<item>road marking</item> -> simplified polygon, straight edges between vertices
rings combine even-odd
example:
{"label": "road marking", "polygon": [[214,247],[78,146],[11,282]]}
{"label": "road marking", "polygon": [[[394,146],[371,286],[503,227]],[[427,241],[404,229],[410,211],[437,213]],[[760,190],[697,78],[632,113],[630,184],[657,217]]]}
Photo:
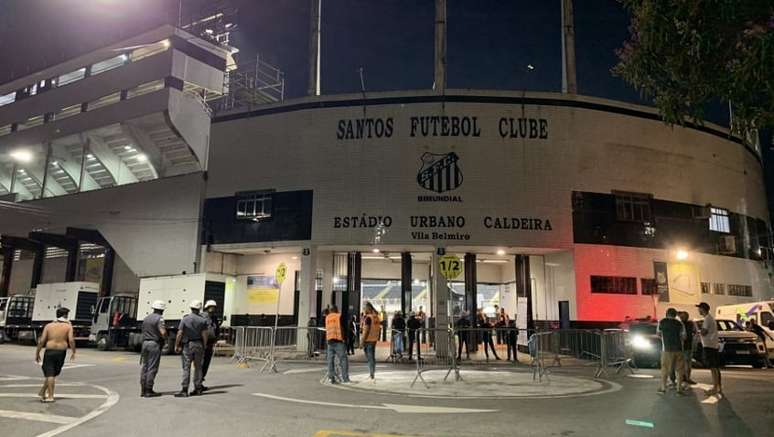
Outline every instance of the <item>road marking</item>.
{"label": "road marking", "polygon": [[[106,395],[94,394],[56,394],[54,398],[59,399],[105,399],[109,396]],[[0,398],[39,398],[38,394],[32,393],[0,393]]]}
{"label": "road marking", "polygon": [[317,432],[311,437],[411,437],[411,436],[400,434],[392,434],[370,433],[366,433],[353,431],[333,430],[321,430]]}
{"label": "road marking", "polygon": [[11,381],[16,381],[30,379],[32,379],[28,377],[20,376],[5,375],[5,376],[0,377],[0,382]]}
{"label": "road marking", "polygon": [[63,370],[66,369],[70,370],[73,369],[87,367],[94,367],[97,365],[95,364],[74,364],[68,363],[63,366]]}
{"label": "road marking", "polygon": [[719,400],[719,398],[718,397],[713,395],[700,402],[703,404],[716,404]]}
{"label": "road marking", "polygon": [[96,385],[88,385],[102,391],[106,394],[107,398],[105,402],[96,409],[86,415],[79,418],[74,421],[37,436],[35,437],[53,437],[84,423],[102,414],[113,406],[119,401],[120,397],[117,393],[104,387]]}
{"label": "road marking", "polygon": [[[0,385],[0,388],[22,388],[37,387],[41,387],[41,383],[36,384],[6,384]],[[84,385],[80,383],[57,383],[55,387],[83,387]]]}
{"label": "road marking", "polygon": [[496,412],[500,410],[443,407],[412,405],[389,404],[375,405],[358,405],[328,402],[289,398],[269,394],[259,393],[253,393],[252,395],[265,398],[290,402],[306,404],[349,408],[370,409],[391,410],[400,413],[414,413],[437,414],[460,413],[481,413]]}
{"label": "road marking", "polygon": [[0,410],[0,417],[6,418],[45,422],[60,424],[67,424],[71,423],[77,419],[76,417],[63,416],[48,414],[33,413],[7,410]]}
{"label": "road marking", "polygon": [[648,428],[654,428],[654,424],[651,422],[636,420],[626,419],[625,422],[627,425],[643,427]]}

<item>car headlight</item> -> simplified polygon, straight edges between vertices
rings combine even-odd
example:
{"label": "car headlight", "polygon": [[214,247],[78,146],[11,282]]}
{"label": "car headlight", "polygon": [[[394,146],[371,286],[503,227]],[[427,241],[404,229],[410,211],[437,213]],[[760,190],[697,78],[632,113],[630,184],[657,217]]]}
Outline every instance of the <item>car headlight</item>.
{"label": "car headlight", "polygon": [[652,345],[644,336],[640,335],[634,335],[631,340],[631,344],[634,349],[641,350],[648,350],[652,349]]}

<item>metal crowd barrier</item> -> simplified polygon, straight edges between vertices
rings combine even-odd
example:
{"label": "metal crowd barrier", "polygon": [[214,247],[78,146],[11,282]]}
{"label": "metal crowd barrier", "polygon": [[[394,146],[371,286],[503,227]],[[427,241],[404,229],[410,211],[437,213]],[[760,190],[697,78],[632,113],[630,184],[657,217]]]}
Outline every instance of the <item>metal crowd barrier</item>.
{"label": "metal crowd barrier", "polygon": [[272,335],[273,327],[247,327],[243,326],[233,328],[235,336],[233,360],[239,364],[243,364],[250,360],[267,361],[271,353]]}
{"label": "metal crowd barrier", "polygon": [[[425,371],[443,369],[448,370],[444,380],[447,380],[451,373],[455,372],[455,380],[460,380],[459,369],[456,358],[456,348],[454,332],[450,329],[430,328],[422,328],[417,331],[417,337],[421,340],[423,333],[427,339],[433,339],[433,343],[427,343],[417,342],[416,374],[410,385],[412,388],[419,379],[427,389],[429,386],[422,375]],[[439,345],[445,345],[445,347],[439,347]]]}
{"label": "metal crowd barrier", "polygon": [[[476,359],[468,360],[460,360],[460,365],[485,365],[489,364],[490,358],[490,352],[492,352],[491,360],[498,360],[507,361],[510,354],[514,357],[514,361],[519,361],[516,354],[518,335],[518,329],[514,327],[466,328],[455,328],[454,332],[457,344],[455,352],[461,359],[463,350],[466,358],[473,354]],[[503,341],[500,343],[496,342],[498,333]],[[482,354],[486,357],[485,361],[480,360]],[[511,350],[512,354],[509,353],[509,345]]]}
{"label": "metal crowd barrier", "polygon": [[606,375],[610,367],[616,368],[616,373],[620,373],[624,369],[629,369],[633,374],[632,359],[632,352],[629,344],[627,332],[620,330],[558,330],[534,333],[530,336],[528,345],[533,373],[533,379],[540,381],[550,373],[550,369],[554,367],[595,367],[595,378]]}
{"label": "metal crowd barrier", "polygon": [[314,360],[322,358],[326,348],[325,329],[320,327],[277,327],[275,335],[275,343],[273,351],[273,356],[276,361],[283,360],[287,361],[292,360]]}

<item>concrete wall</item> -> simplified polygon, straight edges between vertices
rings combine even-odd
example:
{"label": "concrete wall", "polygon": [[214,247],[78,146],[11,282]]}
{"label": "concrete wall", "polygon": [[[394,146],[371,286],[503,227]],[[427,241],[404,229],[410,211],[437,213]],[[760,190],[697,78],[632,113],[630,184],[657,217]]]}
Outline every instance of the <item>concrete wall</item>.
{"label": "concrete wall", "polygon": [[[429,246],[480,245],[571,249],[572,243],[571,191],[576,190],[606,193],[617,190],[651,193],[656,198],[703,205],[709,203],[768,221],[761,166],[741,144],[691,128],[669,128],[659,121],[614,112],[620,108],[652,113],[649,109],[578,96],[578,101],[610,105],[610,111],[569,107],[561,103],[536,104],[478,103],[475,99],[495,96],[499,98],[518,97],[522,94],[452,91],[472,102],[416,103],[403,101],[367,106],[366,118],[393,122],[392,136],[341,139],[340,125],[363,118],[360,96],[339,107],[278,112],[280,107],[259,116],[214,123],[207,197],[232,196],[236,191],[259,189],[314,190],[313,244],[373,245],[374,227],[340,225],[343,217],[390,217],[391,223],[380,244],[425,244]],[[417,176],[425,153],[445,154],[455,152],[463,179],[459,186],[441,194],[457,196],[457,201],[419,201],[418,197],[435,194],[417,184]],[[411,117],[454,116],[476,118],[480,136],[412,136]],[[546,121],[546,138],[503,138],[500,134],[500,119],[523,118]],[[486,226],[485,217],[532,218],[551,221],[552,231],[500,229]],[[466,224],[461,228],[423,227],[411,223],[411,216],[450,216],[463,216]],[[422,97],[421,92],[379,94],[383,98]],[[460,235],[469,240],[448,240],[432,236],[433,232]],[[548,94],[529,94],[550,101],[560,96]],[[344,100],[353,96],[325,96],[322,100]],[[426,239],[418,231],[430,234]]]}
{"label": "concrete wall", "polygon": [[[637,277],[638,285],[641,278],[654,278],[653,261],[667,262],[671,266],[678,262],[670,251],[611,246],[577,245],[574,251],[577,293],[578,319],[583,320],[595,320],[614,321],[621,320],[626,316],[641,317],[654,315],[654,302],[650,295],[642,295],[639,289],[637,295],[609,294],[598,294],[590,292],[590,275]],[[670,291],[670,302],[657,302],[656,315],[660,317],[669,306],[688,311],[693,316],[699,316],[694,306],[701,301],[706,301],[712,306],[770,299],[774,296],[771,292],[769,276],[761,262],[728,257],[708,255],[690,252],[687,260],[681,262],[690,265],[692,270],[697,273],[696,282],[703,282],[745,285],[752,286],[753,297],[740,297],[724,295],[702,294],[700,288],[691,286],[686,295],[680,296],[674,291]],[[670,273],[670,289],[673,285],[674,275]]]}
{"label": "concrete wall", "polygon": [[72,195],[27,202],[26,206],[37,209],[33,215],[21,209],[5,211],[0,216],[0,232],[5,235],[26,236],[30,231],[39,230],[63,234],[68,226],[99,230],[110,243],[132,272],[139,277],[179,274],[183,271],[195,272],[198,255],[199,215],[203,185],[202,172],[187,175],[122,186]]}
{"label": "concrete wall", "polygon": [[233,314],[274,314],[278,311],[276,301],[269,303],[257,303],[249,301],[247,286],[247,275],[274,277],[277,266],[284,262],[288,267],[286,279],[281,285],[279,301],[279,315],[293,315],[294,284],[295,272],[300,269],[299,259],[293,259],[291,254],[273,254],[271,255],[245,255],[237,258],[237,270],[235,290],[235,296]]}

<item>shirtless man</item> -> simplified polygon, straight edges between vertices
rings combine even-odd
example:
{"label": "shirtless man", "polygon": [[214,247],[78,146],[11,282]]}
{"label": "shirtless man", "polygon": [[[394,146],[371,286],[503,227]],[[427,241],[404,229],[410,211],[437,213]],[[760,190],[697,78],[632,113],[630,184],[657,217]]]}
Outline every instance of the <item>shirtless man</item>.
{"label": "shirtless man", "polygon": [[40,355],[41,349],[46,348],[43,359],[42,368],[45,377],[45,381],[39,393],[41,402],[48,403],[54,402],[54,398],[55,378],[59,375],[64,364],[68,347],[72,350],[71,357],[71,361],[75,359],[76,350],[72,326],[68,320],[69,309],[65,308],[58,308],[56,312],[56,321],[49,323],[45,326],[37,346],[35,360],[37,364],[41,362]]}

